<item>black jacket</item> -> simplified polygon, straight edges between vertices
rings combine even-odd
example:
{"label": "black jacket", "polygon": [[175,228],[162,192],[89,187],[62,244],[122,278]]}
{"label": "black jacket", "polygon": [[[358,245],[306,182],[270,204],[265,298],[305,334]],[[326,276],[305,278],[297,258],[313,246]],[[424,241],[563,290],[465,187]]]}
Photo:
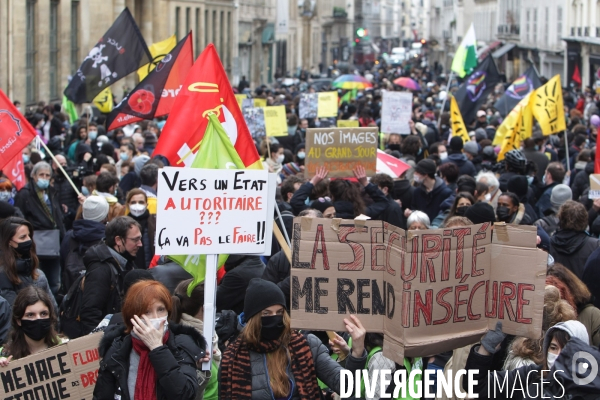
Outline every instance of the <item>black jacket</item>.
{"label": "black jacket", "polygon": [[217,297],[216,302],[217,312],[224,310],[232,310],[238,315],[243,312],[245,295],[246,290],[251,279],[262,277],[265,267],[259,256],[243,256],[240,258],[231,255],[225,265],[226,273],[217,289]]}
{"label": "black jacket", "polygon": [[403,227],[406,223],[401,207],[388,195],[386,208],[378,215],[372,216],[372,218],[386,222],[397,227]]}
{"label": "black jacket", "polygon": [[17,194],[15,198],[15,206],[19,208],[25,217],[33,226],[34,230],[47,230],[60,229],[61,241],[65,234],[63,222],[63,214],[58,194],[51,186],[46,190],[51,203],[50,211],[54,220],[53,222],[46,213],[34,187],[35,184],[33,180],[24,186]]}
{"label": "black jacket", "polygon": [[584,232],[577,232],[569,230],[561,230],[559,229],[551,239],[551,246],[550,253],[556,262],[562,264],[578,276],[582,280],[585,264],[589,257],[596,249],[600,247],[600,240],[589,236]]}
{"label": "black jacket", "polygon": [[588,162],[584,170],[577,174],[574,179],[572,186],[571,184],[572,194],[572,200],[578,201],[583,193],[589,186],[589,176],[594,173],[594,162]]}
{"label": "black jacket", "polygon": [[436,182],[433,189],[428,194],[422,185],[416,188],[415,189],[412,198],[411,210],[415,211],[418,210],[426,213],[431,221],[433,221],[440,211],[440,207],[443,201],[447,198],[452,195],[452,192],[439,177],[436,177]]}
{"label": "black jacket", "polygon": [[452,163],[456,165],[459,169],[459,175],[468,175],[474,177],[477,172],[475,167],[473,163],[469,160],[466,157],[463,153],[454,153],[449,155],[447,159],[442,164],[448,163]]}
{"label": "black jacket", "polygon": [[264,271],[262,277],[262,279],[270,281],[278,285],[285,295],[288,309],[290,309],[290,274],[291,266],[284,252],[280,251],[270,258]]}
{"label": "black jacket", "polygon": [[[199,389],[197,381],[196,364],[204,355],[206,347],[206,340],[193,328],[180,325],[173,323],[169,323],[169,337],[166,344],[149,352],[149,358],[156,373],[156,400],[195,400]],[[93,394],[93,400],[114,399],[118,394],[122,400],[131,400],[127,382],[129,371],[129,362],[130,354],[133,348],[131,335],[125,333],[125,326],[118,325],[106,330],[99,346],[100,364],[97,381]]]}
{"label": "black jacket", "polygon": [[547,156],[543,153],[532,148],[523,149],[523,153],[526,159],[535,163],[537,167],[537,179],[541,182],[545,174],[546,169],[550,161]]}
{"label": "black jacket", "polygon": [[600,249],[596,249],[588,258],[585,264],[583,272],[582,280],[587,286],[593,296],[593,302],[596,307],[600,308]]}
{"label": "black jacket", "polygon": [[152,275],[154,279],[160,282],[172,293],[173,293],[178,284],[183,281],[192,278],[192,275],[186,271],[178,264],[172,261],[168,261],[163,263],[160,263],[155,267],[148,270]]}
{"label": "black jacket", "polygon": [[121,311],[121,303],[123,295],[123,281],[125,273],[132,269],[133,264],[129,262],[122,266],[110,250],[108,246],[104,244],[99,244],[90,248],[84,256],[84,262],[86,269],[82,302],[80,312],[81,321],[84,334],[91,332],[107,314],[113,314]]}

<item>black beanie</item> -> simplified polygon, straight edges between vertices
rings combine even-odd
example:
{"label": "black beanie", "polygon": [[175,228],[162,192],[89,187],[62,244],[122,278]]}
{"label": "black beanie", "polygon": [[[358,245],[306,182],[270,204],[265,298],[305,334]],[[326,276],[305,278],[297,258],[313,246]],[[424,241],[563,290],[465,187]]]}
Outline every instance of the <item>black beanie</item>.
{"label": "black beanie", "polygon": [[319,211],[323,214],[328,208],[333,207],[334,207],[331,201],[325,200],[324,198],[320,198],[320,199],[315,200],[312,202],[310,207]]}
{"label": "black beanie", "polygon": [[495,222],[496,216],[493,208],[490,204],[482,202],[478,202],[468,208],[465,214],[465,217],[475,224],[479,224],[487,222]]}
{"label": "black beanie", "polygon": [[527,177],[520,175],[515,175],[508,180],[507,187],[508,192],[511,192],[517,195],[518,198],[521,199],[527,196],[528,192],[528,184]]}
{"label": "black beanie", "polygon": [[142,269],[133,269],[126,274],[123,280],[124,293],[126,293],[132,285],[140,281],[147,280],[154,280],[154,278],[150,271]]}
{"label": "black beanie", "polygon": [[286,307],[286,300],[283,292],[275,283],[258,278],[251,279],[246,291],[244,306],[244,319],[246,321],[266,308],[275,305],[281,305]]}

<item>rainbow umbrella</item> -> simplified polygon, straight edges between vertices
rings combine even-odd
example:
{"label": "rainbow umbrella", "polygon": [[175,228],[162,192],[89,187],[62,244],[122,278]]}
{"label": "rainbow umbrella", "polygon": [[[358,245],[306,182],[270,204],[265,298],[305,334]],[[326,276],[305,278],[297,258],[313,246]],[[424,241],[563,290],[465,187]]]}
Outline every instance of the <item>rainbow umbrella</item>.
{"label": "rainbow umbrella", "polygon": [[407,77],[400,77],[393,81],[394,84],[401,86],[413,91],[417,91],[421,90],[421,89],[418,83],[412,79]]}
{"label": "rainbow umbrella", "polygon": [[373,87],[372,83],[360,75],[346,74],[342,75],[333,81],[332,86],[335,88],[350,90],[353,89],[357,89],[361,90]]}

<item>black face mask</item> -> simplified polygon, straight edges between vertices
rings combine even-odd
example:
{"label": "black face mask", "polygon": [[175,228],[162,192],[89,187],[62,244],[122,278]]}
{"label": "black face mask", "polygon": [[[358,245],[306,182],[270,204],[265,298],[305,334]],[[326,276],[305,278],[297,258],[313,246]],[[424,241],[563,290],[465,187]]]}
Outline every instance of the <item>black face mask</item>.
{"label": "black face mask", "polygon": [[275,340],[279,338],[284,330],[283,317],[282,315],[277,315],[273,316],[265,316],[261,318],[262,325],[261,332],[261,338],[265,340]]}
{"label": "black face mask", "polygon": [[498,220],[502,222],[509,222],[512,216],[508,207],[502,206],[498,206],[496,212]]}
{"label": "black face mask", "polygon": [[390,144],[389,143],[388,148],[393,151],[395,150],[400,151],[400,145],[398,144]]}
{"label": "black face mask", "polygon": [[33,340],[38,341],[42,339],[47,335],[51,328],[50,318],[46,318],[44,319],[29,320],[21,319],[21,328],[26,335]]}
{"label": "black face mask", "polygon": [[122,251],[124,252],[119,252],[120,255],[127,260],[131,262],[134,262],[136,258],[136,256],[132,255],[126,250],[124,241],[122,244],[125,249]]}
{"label": "black face mask", "polygon": [[461,206],[456,208],[455,215],[460,216],[464,216],[466,212],[469,208],[471,206]]}
{"label": "black face mask", "polygon": [[29,258],[32,245],[32,241],[31,239],[26,241],[18,243],[18,244],[17,248],[14,248],[17,253],[22,257],[27,258]]}

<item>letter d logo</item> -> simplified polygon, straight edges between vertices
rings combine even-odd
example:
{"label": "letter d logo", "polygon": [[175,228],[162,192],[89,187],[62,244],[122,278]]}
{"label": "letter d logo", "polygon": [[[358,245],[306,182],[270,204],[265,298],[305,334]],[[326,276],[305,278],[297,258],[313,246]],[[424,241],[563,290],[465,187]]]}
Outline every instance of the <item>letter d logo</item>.
{"label": "letter d logo", "polygon": [[[597,377],[598,373],[598,364],[596,360],[592,355],[584,351],[580,351],[575,353],[572,359],[572,365],[573,381],[578,385],[586,385],[590,383]],[[589,372],[585,378],[578,377],[587,373]],[[579,361],[580,357],[586,360],[584,361]]]}

